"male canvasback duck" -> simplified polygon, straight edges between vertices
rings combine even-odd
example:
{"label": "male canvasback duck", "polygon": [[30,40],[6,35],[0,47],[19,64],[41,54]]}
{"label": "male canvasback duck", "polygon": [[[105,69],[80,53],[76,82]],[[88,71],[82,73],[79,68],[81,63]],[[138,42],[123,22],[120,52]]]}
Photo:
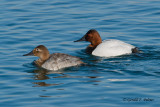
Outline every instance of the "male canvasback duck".
{"label": "male canvasback duck", "polygon": [[80,39],[76,41],[73,42],[86,41],[87,41],[91,43],[86,49],[87,53],[89,53],[96,56],[105,57],[112,57],[128,54],[134,53],[138,53],[139,52],[138,48],[134,46],[119,40],[112,39],[110,40],[104,40],[102,43],[102,40],[99,34],[95,29],[92,29],[90,30]]}
{"label": "male canvasback duck", "polygon": [[58,53],[50,54],[48,50],[45,46],[41,45],[39,45],[30,52],[28,54],[22,55],[25,56],[35,56],[39,57],[39,59],[33,62],[38,66],[49,70],[58,70],[62,68],[74,66],[82,64],[84,64],[80,59],[80,58],[66,54],[62,53]]}

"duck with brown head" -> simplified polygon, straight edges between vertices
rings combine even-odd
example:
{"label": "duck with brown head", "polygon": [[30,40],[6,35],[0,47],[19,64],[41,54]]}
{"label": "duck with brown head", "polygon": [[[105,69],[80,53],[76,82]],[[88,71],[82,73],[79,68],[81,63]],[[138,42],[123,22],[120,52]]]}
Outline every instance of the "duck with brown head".
{"label": "duck with brown head", "polygon": [[41,65],[48,59],[50,55],[48,50],[45,46],[41,45],[38,46],[32,50],[32,51],[27,54],[23,55],[24,56],[35,56],[39,57],[39,59],[35,61],[35,64],[39,66],[43,66]]}
{"label": "duck with brown head", "polygon": [[62,53],[58,53],[50,54],[48,50],[45,46],[41,45],[39,45],[30,52],[28,54],[22,55],[25,56],[35,56],[39,57],[39,59],[33,62],[38,66],[49,70],[56,70],[67,67],[75,66],[77,65],[84,64],[81,60],[80,58],[66,54]]}
{"label": "duck with brown head", "polygon": [[106,40],[102,42],[102,40],[99,34],[95,29],[92,29],[90,30],[80,39],[76,41],[73,42],[87,41],[91,43],[86,49],[87,53],[89,53],[96,56],[106,57],[121,56],[119,55],[129,54],[137,52],[139,52],[138,48],[137,48],[134,46],[119,40],[113,40],[115,39],[110,40]]}
{"label": "duck with brown head", "polygon": [[91,43],[86,49],[86,52],[91,54],[94,49],[101,43],[102,43],[102,40],[99,34],[95,29],[92,29],[90,30],[80,39],[73,42],[87,41]]}

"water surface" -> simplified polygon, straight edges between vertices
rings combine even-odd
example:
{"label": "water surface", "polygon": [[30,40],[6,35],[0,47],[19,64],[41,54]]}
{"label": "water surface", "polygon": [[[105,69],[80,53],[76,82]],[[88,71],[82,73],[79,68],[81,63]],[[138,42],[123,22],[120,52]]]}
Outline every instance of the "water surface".
{"label": "water surface", "polygon": [[[1,0],[0,11],[1,14],[0,19],[0,38],[1,42],[0,51],[0,97],[0,106],[5,107],[23,106],[30,107],[38,106],[43,107],[93,107],[120,107],[118,106],[127,107],[143,106],[158,107],[160,104],[160,82],[159,84],[160,76],[160,19],[160,0],[125,0],[121,1],[111,0],[83,0],[79,1],[70,0],[66,1],[52,0],[23,0],[19,1]],[[111,58],[102,58],[89,55],[84,52],[85,47],[90,43],[85,42],[77,43],[72,42],[80,38],[91,28],[98,30],[103,40],[108,39],[118,39],[134,45],[140,48],[144,53],[133,55],[128,55]],[[35,57],[24,57],[22,55],[30,51],[38,45],[45,45],[51,53],[58,52],[65,53],[76,56],[81,57],[83,61],[87,63],[87,65],[62,69],[58,71],[47,71],[37,68],[32,65],[32,61],[38,59]]]}

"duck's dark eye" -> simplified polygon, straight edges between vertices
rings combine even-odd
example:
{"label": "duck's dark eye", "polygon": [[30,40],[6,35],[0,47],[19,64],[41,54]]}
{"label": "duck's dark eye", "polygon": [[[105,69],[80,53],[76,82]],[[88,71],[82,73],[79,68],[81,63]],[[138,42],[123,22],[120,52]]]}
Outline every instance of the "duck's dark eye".
{"label": "duck's dark eye", "polygon": [[39,50],[40,49],[36,48],[36,52],[39,52]]}

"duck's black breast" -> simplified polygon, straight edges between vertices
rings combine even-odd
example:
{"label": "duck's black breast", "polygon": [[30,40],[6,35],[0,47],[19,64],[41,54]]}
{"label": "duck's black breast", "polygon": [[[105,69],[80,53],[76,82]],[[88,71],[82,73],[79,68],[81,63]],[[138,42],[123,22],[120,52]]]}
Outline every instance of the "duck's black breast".
{"label": "duck's black breast", "polygon": [[92,53],[95,48],[96,47],[89,47],[89,45],[86,49],[86,53],[91,54],[92,54]]}

